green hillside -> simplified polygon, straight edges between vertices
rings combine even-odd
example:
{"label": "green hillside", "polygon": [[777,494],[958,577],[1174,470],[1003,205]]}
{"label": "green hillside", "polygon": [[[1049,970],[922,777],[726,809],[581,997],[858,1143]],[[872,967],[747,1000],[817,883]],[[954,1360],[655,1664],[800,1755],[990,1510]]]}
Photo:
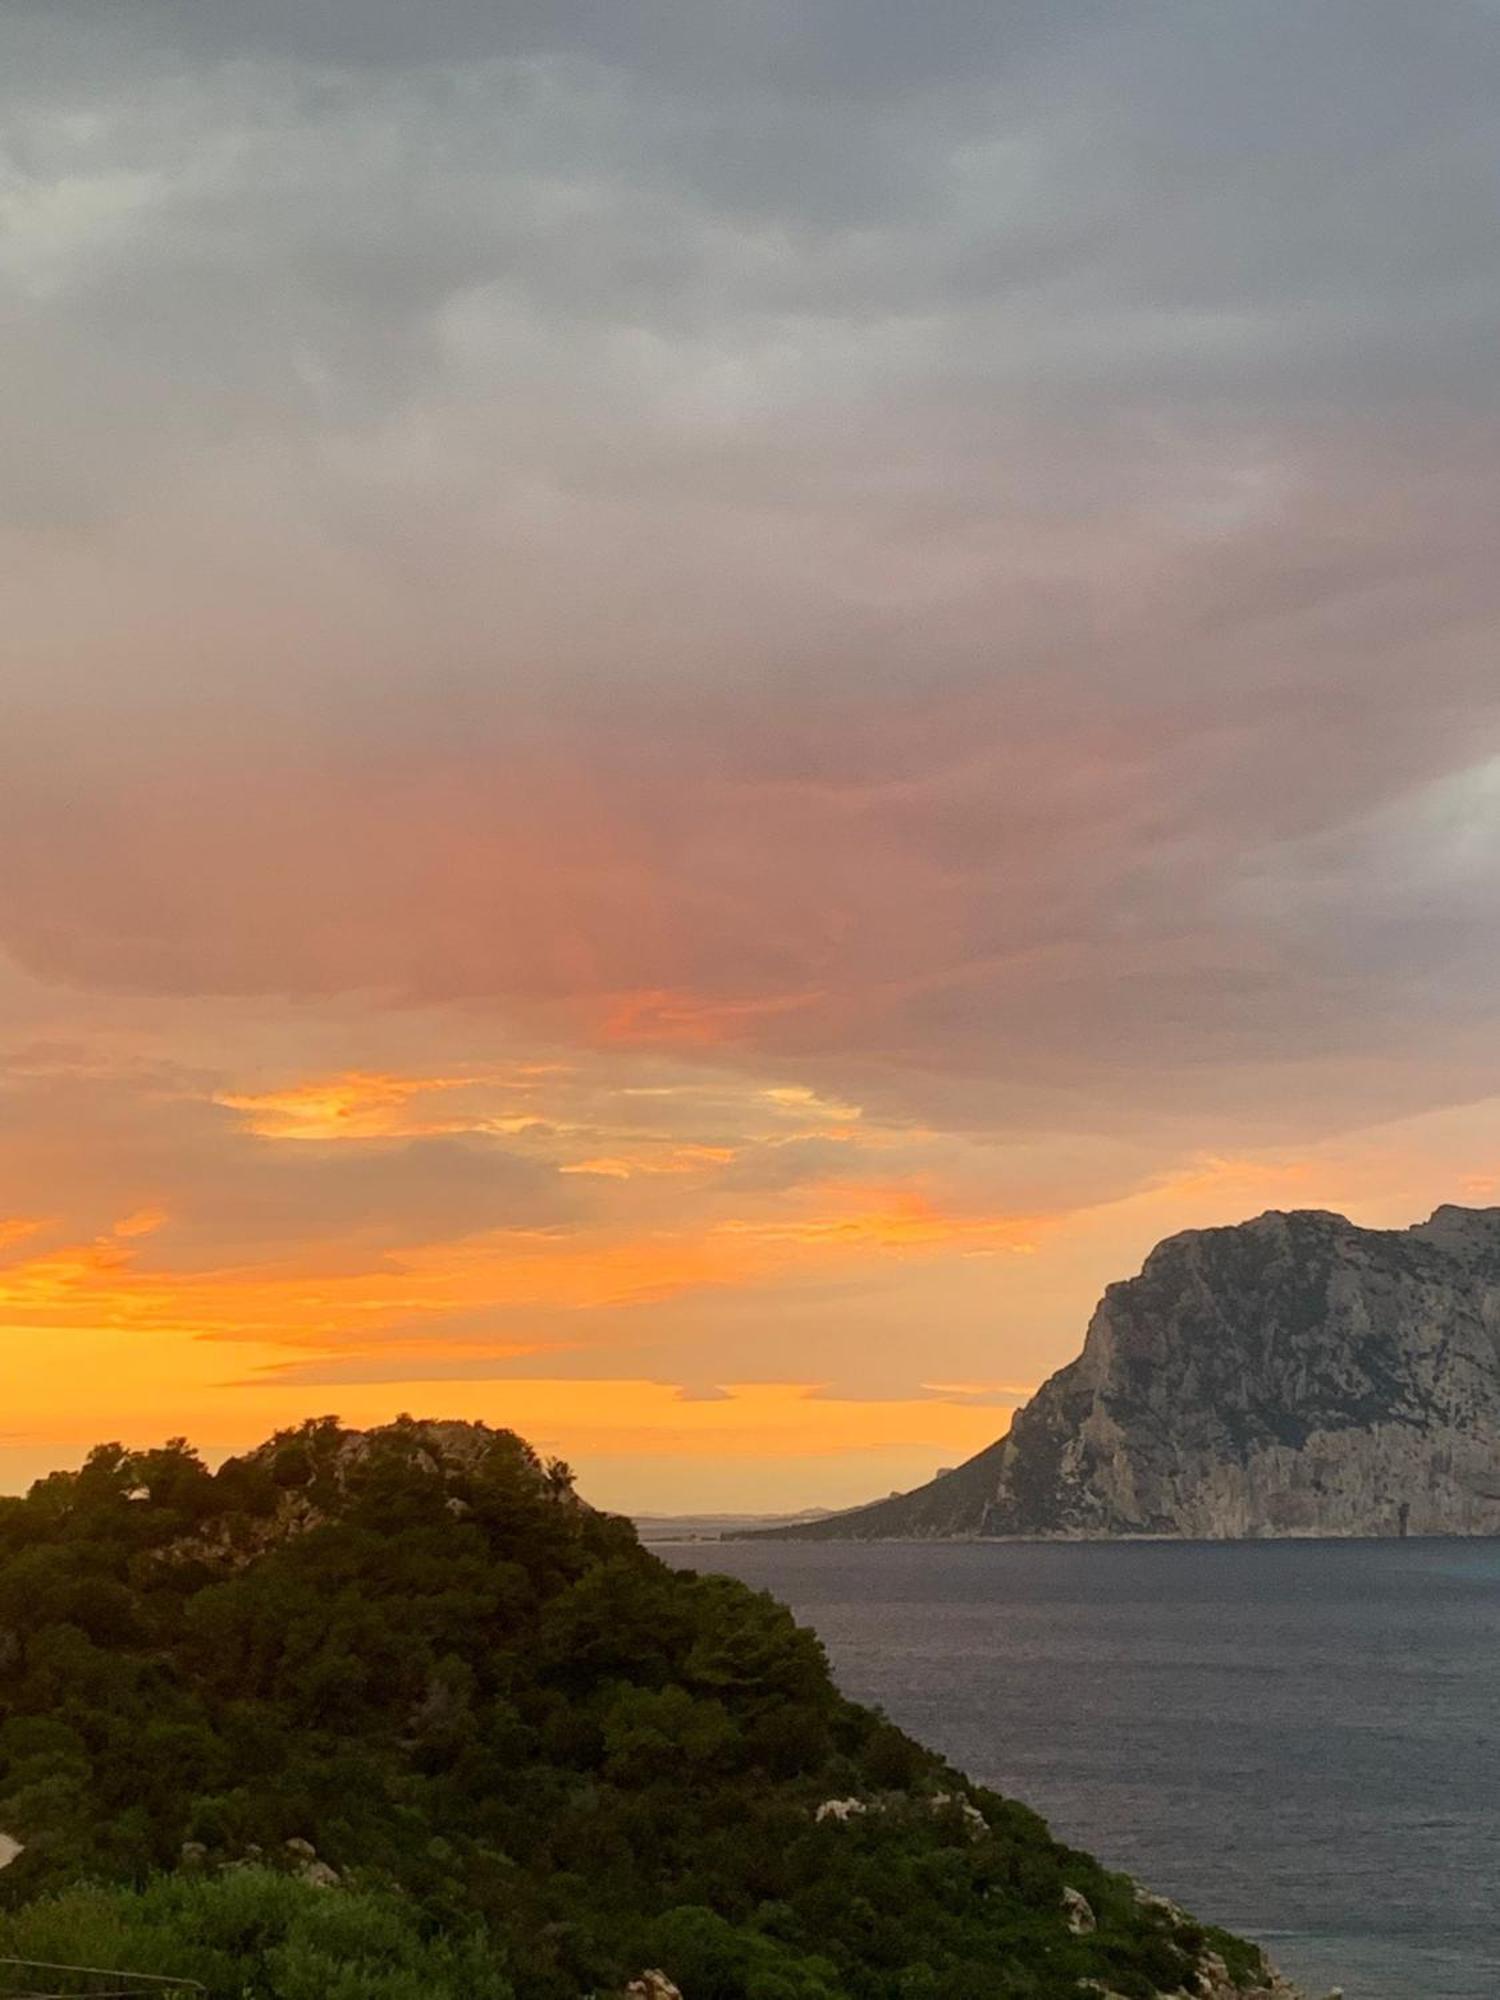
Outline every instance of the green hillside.
{"label": "green hillside", "polygon": [[1262,1983],[1255,1950],[1199,1928],[1054,1840],[1030,1810],[976,1787],[832,1685],[819,1643],[771,1599],[728,1579],[675,1572],[641,1549],[629,1524],[580,1503],[568,1475],[504,1431],[407,1421],[365,1435],[314,1422],[211,1474],[184,1444],[141,1455],[102,1445],[78,1474],[57,1474],[0,1506],[0,1826],[23,1850],[0,1874],[0,1956],[65,1959],[196,1977],[223,2000],[506,2000],[613,1994],[658,1967],[692,2000],[1073,2000],[1091,1990],[1142,2000],[1192,1984],[1212,1947],[1246,1987]]}

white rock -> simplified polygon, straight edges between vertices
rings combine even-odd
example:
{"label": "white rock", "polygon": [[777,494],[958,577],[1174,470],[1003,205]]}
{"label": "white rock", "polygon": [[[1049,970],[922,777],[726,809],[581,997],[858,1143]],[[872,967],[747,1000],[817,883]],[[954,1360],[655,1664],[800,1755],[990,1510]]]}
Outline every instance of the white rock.
{"label": "white rock", "polygon": [[935,1811],[952,1806],[957,1807],[971,1839],[979,1839],[988,1835],[989,1828],[984,1816],[972,1802],[961,1795],[941,1793],[934,1795],[931,1804]]}
{"label": "white rock", "polygon": [[1068,1928],[1073,1935],[1089,1935],[1097,1929],[1097,1921],[1090,1904],[1080,1891],[1070,1886],[1064,1886],[1062,1900]]}
{"label": "white rock", "polygon": [[684,2000],[681,1992],[672,1980],[660,1969],[647,1969],[627,1985],[626,1992],[633,2000]]}

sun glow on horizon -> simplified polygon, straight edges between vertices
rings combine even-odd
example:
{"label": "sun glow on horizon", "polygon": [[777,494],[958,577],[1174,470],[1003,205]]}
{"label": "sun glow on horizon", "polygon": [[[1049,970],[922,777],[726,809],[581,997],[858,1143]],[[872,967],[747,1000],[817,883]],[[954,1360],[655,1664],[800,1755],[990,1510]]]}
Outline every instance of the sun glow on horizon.
{"label": "sun glow on horizon", "polygon": [[[860,1497],[860,1479],[917,1478],[992,1441],[1038,1380],[1077,1350],[1092,1293],[1171,1229],[1275,1205],[1380,1207],[1391,1161],[1473,1148],[1485,1119],[1459,1114],[1348,1148],[1199,1157],[1098,1200],[1014,1211],[985,1202],[995,1160],[929,1123],[878,1117],[838,1092],[710,1066],[642,1074],[537,1056],[427,1071],[368,1065],[270,1083],[187,1089],[156,1071],[121,1070],[117,1090],[144,1132],[180,1128],[181,1164],[163,1156],[152,1190],[132,1189],[133,1150],[114,1168],[100,1143],[100,1221],[70,1228],[96,1201],[89,1179],[59,1182],[37,1209],[0,1218],[0,1317],[9,1345],[7,1420],[0,1464],[32,1465],[47,1438],[62,1452],[123,1432],[135,1443],[178,1432],[238,1447],[321,1406],[364,1424],[406,1408],[458,1409],[534,1433],[612,1482],[639,1480],[656,1498],[745,1490],[759,1458],[790,1505]],[[859,1380],[919,1300],[950,1301],[949,1367],[925,1366],[924,1342],[869,1387]],[[812,1354],[799,1330],[812,1314],[823,1329],[849,1329],[839,1370],[773,1365]],[[215,1171],[242,1182],[219,1224],[203,1209],[210,1187],[192,1161],[211,1142]],[[983,1366],[999,1352],[1024,1356],[1024,1374]],[[415,1201],[432,1210],[429,1229],[401,1228]],[[372,1227],[371,1203],[399,1204]]]}

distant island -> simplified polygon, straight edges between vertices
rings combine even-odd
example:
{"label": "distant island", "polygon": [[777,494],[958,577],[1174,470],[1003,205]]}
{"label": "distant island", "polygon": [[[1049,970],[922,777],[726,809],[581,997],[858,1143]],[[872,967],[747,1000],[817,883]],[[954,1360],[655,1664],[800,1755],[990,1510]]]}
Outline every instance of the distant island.
{"label": "distant island", "polygon": [[704,1513],[677,1515],[637,1513],[630,1517],[643,1542],[648,1544],[707,1541],[717,1541],[755,1529],[794,1526],[827,1518],[832,1510],[825,1508],[811,1508],[788,1514],[746,1513]]}
{"label": "distant island", "polygon": [[819,1641],[770,1598],[728,1578],[672,1569],[642,1549],[629,1523],[586,1506],[565,1467],[485,1425],[407,1420],[364,1434],[313,1421],[212,1472],[182,1441],[145,1453],[108,1445],[0,1508],[0,1957],[196,1980],[213,2000],[870,2000],[1079,2000],[1085,1993],[1123,2000],[1296,2000],[1251,1944],[1209,1927],[1054,1838],[1034,1812],[971,1781],[833,1686]]}
{"label": "distant island", "polygon": [[1500,1210],[1443,1206],[1426,1222],[1404,1230],[1368,1230],[1326,1211],[1271,1212],[1236,1226],[1184,1232],[1156,1246],[1138,1277],[1111,1285],[1093,1315],[1081,1355],[1044,1384],[1001,1440],[916,1490],[816,1520],[743,1531],[773,1538],[858,1539],[973,1537],[1352,1537],[1500,1534]]}

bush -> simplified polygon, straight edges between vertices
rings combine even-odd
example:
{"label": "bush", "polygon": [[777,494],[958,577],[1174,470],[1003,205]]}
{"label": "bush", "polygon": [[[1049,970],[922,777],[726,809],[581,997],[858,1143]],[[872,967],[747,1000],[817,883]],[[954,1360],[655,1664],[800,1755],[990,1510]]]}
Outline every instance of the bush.
{"label": "bush", "polygon": [[476,1931],[428,1935],[414,1906],[391,1895],[320,1889],[270,1870],[246,1868],[201,1881],[181,1876],[155,1880],[141,1890],[116,1886],[81,1887],[38,1901],[0,1921],[0,1955],[198,1979],[214,2000],[512,2000],[512,1990],[491,1949]]}

